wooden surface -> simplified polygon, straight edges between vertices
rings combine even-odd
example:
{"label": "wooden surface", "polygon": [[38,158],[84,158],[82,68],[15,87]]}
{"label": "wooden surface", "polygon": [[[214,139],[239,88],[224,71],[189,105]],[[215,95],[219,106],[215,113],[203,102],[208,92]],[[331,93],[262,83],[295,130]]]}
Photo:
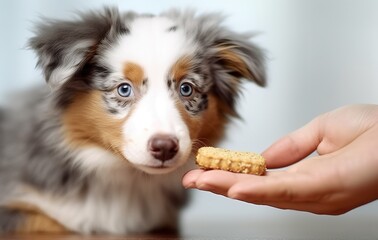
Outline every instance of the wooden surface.
{"label": "wooden surface", "polygon": [[[240,217],[236,218],[231,216],[208,219],[205,217],[191,221],[187,219],[181,227],[181,234],[161,232],[153,234],[122,236],[112,236],[96,235],[92,236],[70,235],[48,235],[44,234],[34,235],[14,235],[0,236],[0,240],[98,240],[102,239],[107,240],[154,240],[158,239],[177,240],[225,240],[229,239],[246,240],[320,240],[339,239],[352,240],[356,239],[361,240],[365,240],[378,239],[378,227],[377,229],[378,216],[375,211],[362,211],[358,214],[353,212],[342,216],[321,216],[297,212],[293,213],[292,212],[275,212],[275,217],[264,217],[260,215],[254,215],[246,219]],[[267,208],[264,214],[268,214]]]}
{"label": "wooden surface", "polygon": [[188,238],[177,236],[179,235],[170,235],[158,234],[146,235],[124,236],[91,236],[69,235],[50,235],[42,234],[30,235],[24,234],[26,235],[10,235],[0,236],[0,240],[84,240],[98,240],[102,239],[107,240],[153,240],[157,239],[178,240],[183,240]]}

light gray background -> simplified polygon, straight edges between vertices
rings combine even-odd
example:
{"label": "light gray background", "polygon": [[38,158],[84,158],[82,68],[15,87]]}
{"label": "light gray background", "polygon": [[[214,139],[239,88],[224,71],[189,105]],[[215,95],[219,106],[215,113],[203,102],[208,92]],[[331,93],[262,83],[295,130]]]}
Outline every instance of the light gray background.
{"label": "light gray background", "polygon": [[[10,92],[21,89],[42,81],[41,72],[34,68],[36,58],[33,53],[25,48],[26,41],[31,35],[32,22],[40,16],[63,18],[71,18],[75,10],[95,9],[106,4],[118,5],[121,9],[142,12],[158,13],[172,7],[195,7],[199,12],[214,11],[221,11],[229,16],[225,23],[236,31],[255,31],[260,33],[254,40],[267,51],[268,59],[267,63],[269,86],[264,89],[249,83],[245,85],[239,108],[244,121],[235,121],[228,130],[228,137],[221,145],[225,147],[240,150],[261,152],[281,136],[303,125],[319,114],[347,104],[358,103],[378,103],[378,1],[337,1],[279,0],[243,1],[239,0],[227,1],[223,0],[159,1],[100,1],[69,0],[63,1],[37,0],[16,0],[10,1],[0,0],[0,103],[4,102]],[[184,235],[195,236],[250,236],[247,238],[302,239],[378,239],[378,205],[377,201],[340,216],[319,216],[307,213],[278,210],[273,208],[242,203],[208,193],[193,191],[193,200],[191,205],[185,210],[182,221]]]}

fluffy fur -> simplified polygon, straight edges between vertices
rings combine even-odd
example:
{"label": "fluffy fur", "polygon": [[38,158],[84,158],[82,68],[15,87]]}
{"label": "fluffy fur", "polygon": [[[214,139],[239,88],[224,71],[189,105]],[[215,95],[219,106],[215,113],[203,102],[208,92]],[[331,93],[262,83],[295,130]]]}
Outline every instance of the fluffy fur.
{"label": "fluffy fur", "polygon": [[249,36],[228,30],[221,24],[223,19],[219,14],[196,15],[193,11],[183,12],[172,10],[157,16],[129,12],[121,13],[116,8],[105,8],[99,11],[80,14],[78,19],[68,21],[54,20],[45,20],[36,27],[36,35],[28,42],[38,55],[38,66],[42,68],[48,87],[39,87],[23,93],[22,103],[0,111],[0,232],[32,232],[36,231],[53,232],[70,231],[89,234],[94,233],[124,234],[146,232],[161,228],[176,228],[179,211],[186,198],[181,182],[182,174],[192,167],[192,156],[200,145],[213,145],[221,138],[228,119],[237,116],[235,106],[241,79],[251,80],[261,86],[265,85],[265,78],[262,51],[249,41]]}

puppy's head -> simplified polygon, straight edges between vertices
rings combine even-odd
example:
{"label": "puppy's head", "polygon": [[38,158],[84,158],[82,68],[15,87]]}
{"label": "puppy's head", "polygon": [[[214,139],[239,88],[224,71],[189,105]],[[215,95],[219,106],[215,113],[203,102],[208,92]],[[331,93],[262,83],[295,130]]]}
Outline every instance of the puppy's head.
{"label": "puppy's head", "polygon": [[[230,116],[237,116],[235,105],[241,79],[251,80],[262,86],[265,84],[265,76],[262,51],[250,42],[247,36],[232,32],[221,25],[222,18],[215,14],[197,16],[192,12],[170,11],[159,16],[139,15],[129,12],[121,14],[115,9],[106,8],[102,11],[83,14],[76,21],[48,21],[38,26],[35,37],[30,40],[30,44],[36,51],[39,58],[38,65],[42,67],[47,82],[51,87],[58,106],[62,111],[62,120],[67,139],[75,148],[98,146],[119,156],[121,160],[149,173],[164,173],[174,170],[185,163],[198,144],[213,144],[222,136],[224,127]],[[111,163],[104,159],[102,163],[92,163],[98,165]]]}

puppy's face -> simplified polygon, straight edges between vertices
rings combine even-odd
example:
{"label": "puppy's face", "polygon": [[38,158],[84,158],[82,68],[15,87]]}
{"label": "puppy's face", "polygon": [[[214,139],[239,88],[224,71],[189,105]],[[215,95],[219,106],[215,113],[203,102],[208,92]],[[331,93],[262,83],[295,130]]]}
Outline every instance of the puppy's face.
{"label": "puppy's face", "polygon": [[[166,16],[154,17],[134,16],[128,20],[114,10],[98,16],[84,16],[83,21],[87,23],[99,21],[110,18],[109,29],[93,39],[65,40],[73,42],[61,51],[72,54],[69,58],[66,54],[63,60],[51,68],[51,59],[44,58],[45,53],[41,44],[44,39],[45,50],[52,41],[37,37],[30,42],[40,53],[40,64],[44,66],[48,82],[58,85],[57,100],[63,110],[63,118],[64,130],[71,145],[81,148],[99,146],[119,156],[122,162],[129,163],[145,172],[153,174],[166,173],[172,171],[185,163],[194,149],[199,146],[194,143],[212,144],[221,137],[228,115],[235,115],[234,103],[239,87],[239,79],[243,77],[255,80],[260,84],[264,84],[261,62],[261,52],[243,39],[234,41],[227,39],[233,35],[211,21],[207,26],[203,16],[202,20],[193,18],[191,24],[172,13]],[[195,28],[209,28],[207,34],[214,34],[210,39],[206,39],[205,33],[195,32]],[[97,164],[99,168],[105,164],[114,164],[105,160]]]}
{"label": "puppy's face", "polygon": [[210,82],[204,78],[203,70],[193,55],[196,49],[191,42],[186,40],[185,35],[182,29],[175,29],[174,23],[165,18],[137,18],[129,27],[129,33],[121,36],[105,51],[100,63],[110,74],[104,78],[99,77],[95,80],[97,84],[104,85],[106,91],[102,93],[103,106],[110,118],[117,119],[121,122],[117,127],[120,134],[120,145],[116,148],[122,156],[139,168],[149,173],[167,172],[183,164],[188,158],[192,148],[192,139],[197,138],[200,126],[204,120],[203,112],[208,107],[207,98]]}

